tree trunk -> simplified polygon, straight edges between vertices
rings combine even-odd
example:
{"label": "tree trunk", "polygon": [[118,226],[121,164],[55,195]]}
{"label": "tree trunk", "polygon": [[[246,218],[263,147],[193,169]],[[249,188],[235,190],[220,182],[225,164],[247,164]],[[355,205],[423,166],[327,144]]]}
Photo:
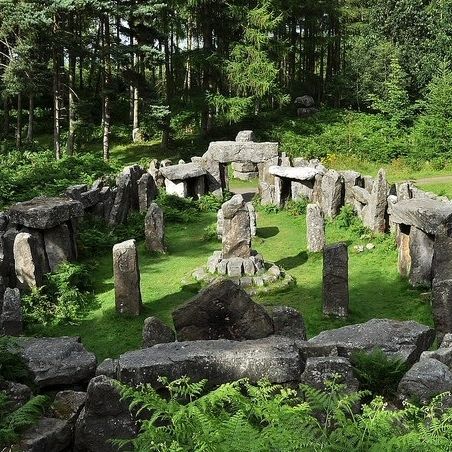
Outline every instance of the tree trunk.
{"label": "tree trunk", "polygon": [[3,102],[3,111],[4,115],[3,120],[3,133],[4,137],[8,137],[9,127],[9,101],[8,96],[4,95]]}
{"label": "tree trunk", "polygon": [[[201,118],[201,128],[203,136],[208,136],[211,131],[213,123],[213,115],[211,107],[205,98]],[[212,29],[209,23],[206,23],[203,28],[203,47],[205,58],[208,58],[212,52],[213,48],[213,44]],[[212,87],[211,80],[211,71],[208,63],[204,63],[202,86],[203,86],[204,96],[210,91]],[[204,20],[208,21],[210,19],[206,18]],[[208,15],[208,12],[203,13]]]}
{"label": "tree trunk", "polygon": [[68,128],[67,151],[68,155],[73,155],[74,151],[75,141],[76,115],[75,106],[75,84],[76,62],[75,57],[71,51],[69,57],[69,70],[68,103],[68,116],[69,124]]}
{"label": "tree trunk", "polygon": [[21,93],[18,93],[17,98],[17,113],[16,134],[16,147],[19,151],[20,150],[22,143],[22,97]]}
{"label": "tree trunk", "polygon": [[33,141],[34,129],[34,95],[32,92],[29,96],[29,105],[28,124],[27,137],[26,139],[29,144]]}
{"label": "tree trunk", "polygon": [[[132,102],[132,136],[133,142],[137,142],[141,140],[139,129],[139,92],[138,88],[135,82],[135,86],[131,86]],[[140,73],[139,64],[139,60],[136,50],[133,53],[133,69],[136,73]],[[132,35],[131,40],[132,47],[134,44],[134,39]],[[139,78],[137,76],[136,80]]]}
{"label": "tree trunk", "polygon": [[104,21],[104,43],[103,47],[104,59],[104,91],[103,96],[104,100],[103,141],[103,156],[104,160],[109,160],[110,156],[110,144],[111,122],[111,69],[110,46],[110,31],[109,16],[106,14]]}
{"label": "tree trunk", "polygon": [[[58,161],[61,157],[60,131],[61,127],[61,98],[60,63],[60,57],[59,50],[56,43],[54,44],[53,51],[53,87],[54,109],[54,144],[55,156]],[[54,16],[53,31],[55,35],[58,33],[58,20],[56,15]]]}

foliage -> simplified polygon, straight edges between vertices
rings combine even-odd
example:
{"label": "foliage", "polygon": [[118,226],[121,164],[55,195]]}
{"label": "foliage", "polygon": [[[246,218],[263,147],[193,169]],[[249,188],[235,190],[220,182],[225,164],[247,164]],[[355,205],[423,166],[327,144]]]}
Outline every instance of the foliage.
{"label": "foliage", "polygon": [[369,231],[363,224],[361,219],[357,215],[356,211],[352,205],[346,204],[341,208],[340,213],[336,216],[334,220],[340,229],[350,229],[356,236],[360,237],[369,233]]}
{"label": "foliage", "polygon": [[144,215],[137,212],[132,212],[125,223],[111,227],[103,220],[97,217],[91,216],[85,216],[80,223],[79,240],[79,249],[81,254],[85,256],[92,257],[100,252],[104,252],[111,249],[115,244],[131,239],[140,240],[144,240]]}
{"label": "foliage", "polygon": [[55,272],[50,273],[46,275],[45,285],[41,287],[32,289],[31,293],[24,295],[22,302],[22,308],[25,321],[31,324],[38,323],[45,325],[51,324],[68,323],[77,322],[86,315],[87,311],[93,307],[94,299],[92,291],[92,284],[89,269],[85,266],[80,264],[66,263],[62,263]]}
{"label": "foliage", "polygon": [[264,380],[254,385],[245,380],[224,384],[206,394],[207,382],[192,383],[186,376],[172,382],[160,378],[169,396],[163,397],[149,385],[134,389],[118,383],[118,387],[123,397],[130,401],[130,409],[138,415],[145,412],[152,414],[141,421],[141,429],[137,439],[115,442],[121,445],[132,445],[136,451],[233,451],[245,449],[251,451],[351,451],[399,451],[430,450],[447,451],[452,439],[452,409],[441,410],[441,397],[436,398],[429,406],[421,408],[408,404],[400,410],[389,410],[382,397],[377,397],[359,411],[355,409],[367,392],[347,394],[344,387],[335,381],[327,382],[325,391],[321,391],[302,384],[299,391],[272,384]]}
{"label": "foliage", "polygon": [[114,168],[99,158],[89,154],[64,158],[58,161],[53,160],[53,153],[49,151],[11,152],[5,155],[0,155],[0,208],[6,207],[15,202],[25,201],[37,196],[56,196],[60,194],[70,185],[94,182],[99,177],[114,173]]}
{"label": "foliage", "polygon": [[306,212],[307,206],[309,203],[309,199],[307,198],[301,198],[303,199],[295,200],[291,200],[287,202],[285,206],[285,210],[292,216],[297,216],[304,215]]}
{"label": "foliage", "polygon": [[0,336],[0,378],[6,380],[23,381],[28,378],[28,372],[25,364],[18,354],[17,345],[13,338],[6,336]]}
{"label": "foliage", "polygon": [[204,231],[203,237],[205,241],[218,241],[217,228],[217,227],[216,223],[209,225],[205,227],[203,231]]}
{"label": "foliage", "polygon": [[165,221],[177,223],[188,223],[194,221],[199,211],[197,203],[190,198],[183,198],[173,195],[169,195],[164,192],[160,193],[156,201],[158,205],[163,209]]}
{"label": "foliage", "polygon": [[401,359],[397,357],[390,357],[381,350],[377,348],[370,352],[358,351],[352,354],[351,359],[355,374],[360,382],[363,389],[368,390],[373,394],[379,394],[385,396],[395,396],[399,382],[408,369],[407,364]]}
{"label": "foliage", "polygon": [[280,210],[280,209],[277,205],[273,204],[268,204],[264,205],[261,205],[261,210],[267,214],[275,214],[279,212]]}
{"label": "foliage", "polygon": [[221,207],[223,203],[230,199],[232,195],[230,193],[226,193],[223,197],[218,197],[211,193],[208,193],[200,198],[197,202],[198,209],[202,212],[217,212]]}
{"label": "foliage", "polygon": [[0,392],[0,447],[6,447],[11,445],[17,441],[21,432],[36,423],[43,413],[48,401],[47,396],[39,395],[34,397],[28,401],[22,406],[13,411],[8,410],[9,401],[7,396],[4,392]]}

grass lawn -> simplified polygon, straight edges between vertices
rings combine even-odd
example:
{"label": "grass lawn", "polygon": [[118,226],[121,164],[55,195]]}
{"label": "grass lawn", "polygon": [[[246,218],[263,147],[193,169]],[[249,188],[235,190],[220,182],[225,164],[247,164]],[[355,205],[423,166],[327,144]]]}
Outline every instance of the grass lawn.
{"label": "grass lawn", "polygon": [[[369,240],[360,241],[353,231],[341,229],[334,223],[327,226],[328,242],[345,241],[350,242],[350,316],[346,322],[323,317],[321,307],[322,259],[320,255],[309,255],[306,251],[306,235],[305,216],[293,217],[284,212],[268,214],[260,210],[258,221],[258,236],[254,241],[253,247],[264,255],[265,259],[277,263],[296,278],[297,285],[280,292],[264,294],[254,299],[264,304],[293,306],[303,314],[310,338],[325,329],[337,327],[349,323],[357,323],[373,318],[413,319],[426,324],[432,323],[428,297],[413,289],[397,275],[397,256],[392,237],[377,237],[371,241],[377,246],[374,250],[358,254],[353,249],[353,244],[367,244]],[[215,213],[200,214],[197,223],[184,225],[176,224],[168,225],[166,230],[169,252],[165,257],[149,256],[141,242],[139,247],[141,276],[141,286],[145,310],[139,318],[122,318],[115,313],[111,253],[96,258],[97,268],[93,275],[96,285],[96,295],[99,307],[78,325],[72,325],[42,328],[34,328],[35,333],[47,335],[80,335],[87,348],[95,352],[98,358],[115,357],[128,350],[140,347],[143,321],[147,316],[155,315],[171,325],[171,311],[194,295],[200,289],[196,284],[185,286],[181,283],[195,268],[205,264],[210,254],[221,247],[219,242],[203,240],[203,229],[215,221]]]}

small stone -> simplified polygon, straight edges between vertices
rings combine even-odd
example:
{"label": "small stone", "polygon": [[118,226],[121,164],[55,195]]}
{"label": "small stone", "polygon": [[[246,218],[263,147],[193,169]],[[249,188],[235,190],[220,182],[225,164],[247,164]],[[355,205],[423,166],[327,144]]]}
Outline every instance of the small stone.
{"label": "small stone", "polygon": [[243,262],[243,266],[244,274],[247,276],[252,276],[255,274],[256,270],[253,260],[250,258],[248,259],[244,259]]}
{"label": "small stone", "polygon": [[375,247],[375,245],[371,243],[369,243],[366,245],[366,249],[369,250],[373,250]]}
{"label": "small stone", "polygon": [[241,277],[240,280],[240,286],[245,287],[251,287],[253,284],[253,278],[251,277]]}
{"label": "small stone", "polygon": [[207,270],[212,274],[216,273],[217,271],[218,266],[222,258],[222,252],[220,251],[215,251],[212,256],[208,259],[207,264]]}
{"label": "small stone", "polygon": [[69,390],[65,390],[57,393],[51,407],[54,416],[59,419],[67,421],[74,424],[83,407],[85,402],[86,396],[86,392],[80,392]]}
{"label": "small stone", "polygon": [[192,277],[196,280],[198,281],[202,281],[206,278],[207,274],[206,268],[202,267],[198,269],[197,269],[192,273]]}
{"label": "small stone", "polygon": [[259,276],[255,276],[253,279],[254,285],[256,285],[258,287],[264,287],[265,284],[264,281],[263,277]]}
{"label": "small stone", "polygon": [[218,263],[217,268],[217,273],[224,276],[227,275],[227,269],[229,261],[228,259],[223,259]]}
{"label": "small stone", "polygon": [[277,279],[281,277],[282,275],[281,269],[277,266],[275,265],[273,265],[268,269],[267,274],[273,276]]}
{"label": "small stone", "polygon": [[229,259],[227,268],[228,276],[233,277],[241,277],[243,273],[243,259],[239,257],[233,257]]}
{"label": "small stone", "polygon": [[155,317],[150,317],[144,320],[143,335],[143,348],[151,347],[159,343],[166,343],[175,341],[175,334],[173,330],[166,325],[159,319]]}

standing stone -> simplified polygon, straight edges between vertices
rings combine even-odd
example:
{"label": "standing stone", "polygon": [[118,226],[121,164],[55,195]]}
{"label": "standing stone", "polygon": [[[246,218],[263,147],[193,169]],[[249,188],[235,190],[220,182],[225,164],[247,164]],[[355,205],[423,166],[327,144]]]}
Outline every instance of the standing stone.
{"label": "standing stone", "polygon": [[138,255],[135,240],[129,240],[124,242],[114,245],[113,250],[113,264],[115,287],[115,300],[117,313],[136,316],[140,314],[142,304],[140,286],[140,277],[138,261]]}
{"label": "standing stone", "polygon": [[432,279],[432,265],[434,246],[434,236],[427,234],[421,230],[413,226],[410,230],[409,241],[409,252],[411,261],[410,265],[409,282],[414,287],[430,287]]}
{"label": "standing stone", "polygon": [[318,204],[309,204],[307,207],[307,215],[306,219],[307,229],[307,245],[308,251],[313,252],[320,252],[324,249],[325,243],[325,230],[323,214],[321,209]]}
{"label": "standing stone", "polygon": [[145,219],[145,238],[147,247],[150,252],[162,253],[166,252],[164,232],[164,217],[163,210],[155,203],[151,203],[147,212]]}
{"label": "standing stone", "polygon": [[330,170],[323,176],[321,185],[322,199],[322,210],[326,218],[334,218],[339,212],[344,202],[344,183],[343,178],[336,170]]}
{"label": "standing stone", "polygon": [[120,176],[117,181],[117,188],[115,198],[110,212],[109,223],[112,226],[119,224],[124,223],[127,218],[130,208],[131,190],[131,186],[132,182],[130,173],[127,173]]}
{"label": "standing stone", "polygon": [[340,317],[347,317],[348,313],[349,296],[348,285],[348,251],[346,243],[338,243],[324,247],[323,272],[323,313],[326,315],[332,315]]}
{"label": "standing stone", "polygon": [[175,332],[156,317],[150,317],[144,320],[144,325],[142,334],[143,336],[143,348],[150,347],[160,343],[167,343],[175,341]]}
{"label": "standing stone", "polygon": [[360,173],[353,171],[342,171],[341,173],[344,179],[344,204],[354,204],[354,197],[353,186],[359,186],[361,187],[365,184]]}
{"label": "standing stone", "polygon": [[235,141],[238,142],[255,142],[256,140],[255,136],[253,131],[249,130],[243,130],[245,131],[240,131],[237,135]]}
{"label": "standing stone", "polygon": [[368,204],[364,209],[363,218],[364,225],[368,227],[372,232],[381,233],[386,231],[388,222],[387,215],[388,201],[387,203],[388,189],[388,184],[386,178],[386,172],[381,168],[378,173],[377,178],[374,182]]}
{"label": "standing stone", "polygon": [[43,267],[41,247],[37,235],[26,232],[21,232],[15,237],[14,244],[14,260],[16,276],[19,284],[19,287],[23,289],[30,289],[34,287],[40,287],[43,283],[43,278],[47,269]]}
{"label": "standing stone", "polygon": [[236,195],[222,205],[223,217],[224,217],[222,242],[223,246],[223,258],[226,259],[234,257],[247,258],[251,256],[251,238],[250,215],[249,210],[241,195]]}
{"label": "standing stone", "polygon": [[437,229],[434,246],[433,267],[432,302],[433,316],[438,338],[440,341],[446,333],[452,333],[452,215]]}
{"label": "standing stone", "polygon": [[50,270],[54,272],[61,263],[73,260],[76,257],[73,249],[73,242],[70,230],[67,224],[65,223],[51,229],[44,231],[44,239],[45,249],[49,263]]}
{"label": "standing stone", "polygon": [[155,198],[157,194],[157,188],[154,179],[150,173],[146,173],[138,180],[138,191],[139,209],[141,213],[146,213],[151,203]]}
{"label": "standing stone", "polygon": [[256,211],[252,203],[253,202],[249,202],[246,204],[248,209],[250,220],[250,225],[251,237],[255,237],[257,233],[257,216]]}
{"label": "standing stone", "polygon": [[23,322],[21,306],[21,301],[19,289],[15,289],[7,288],[4,295],[0,318],[0,334],[11,336],[19,336],[23,331]]}

